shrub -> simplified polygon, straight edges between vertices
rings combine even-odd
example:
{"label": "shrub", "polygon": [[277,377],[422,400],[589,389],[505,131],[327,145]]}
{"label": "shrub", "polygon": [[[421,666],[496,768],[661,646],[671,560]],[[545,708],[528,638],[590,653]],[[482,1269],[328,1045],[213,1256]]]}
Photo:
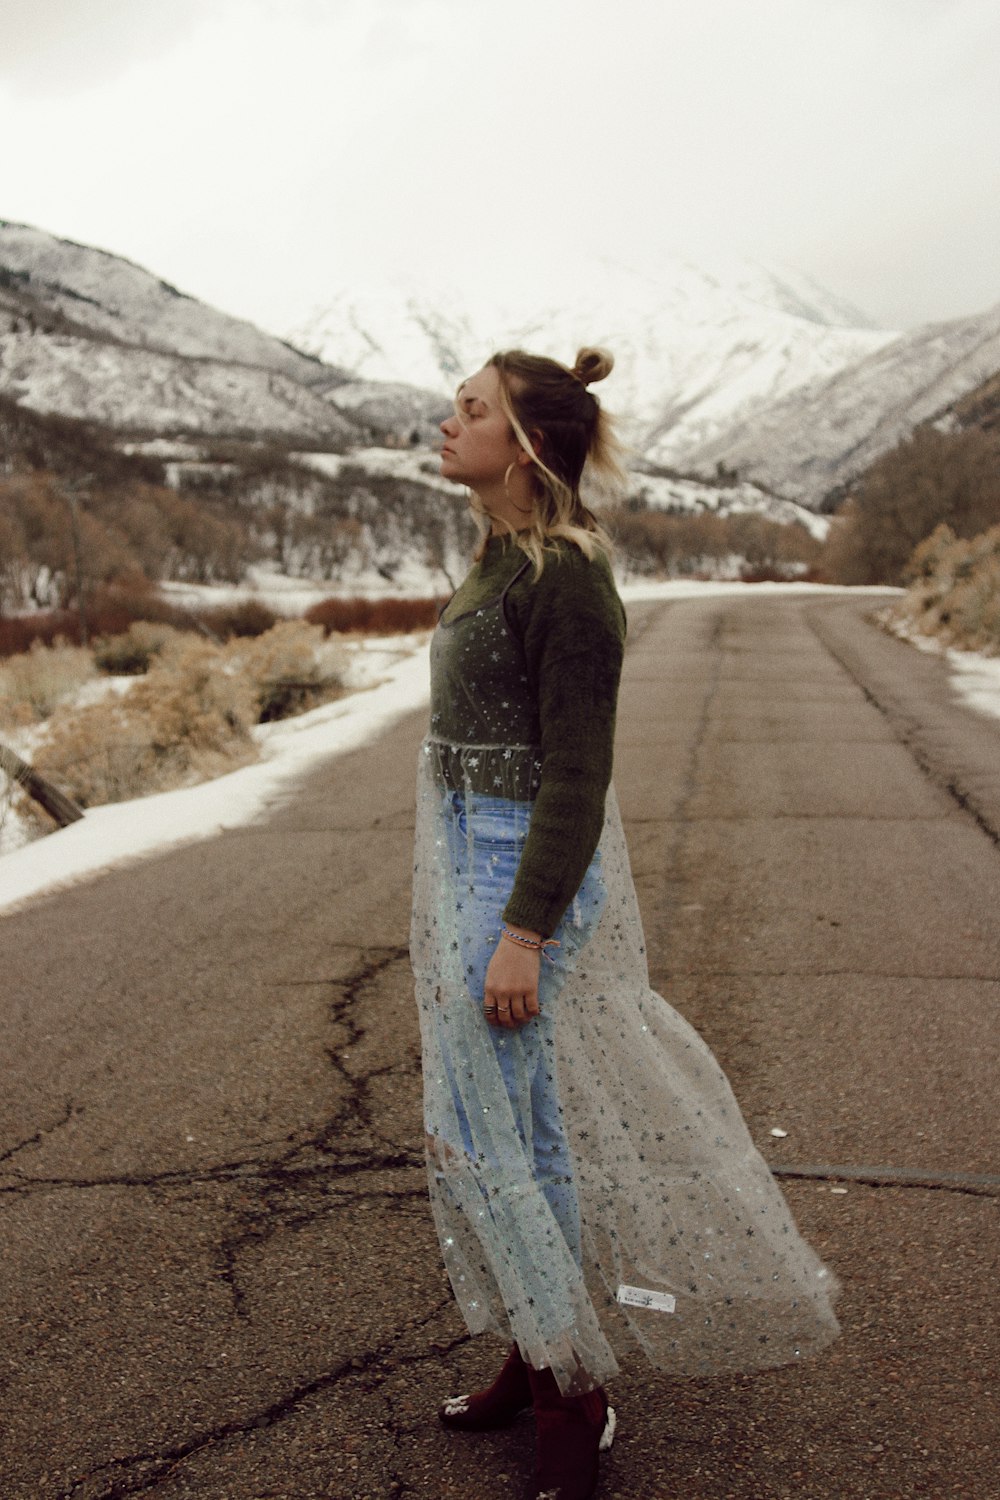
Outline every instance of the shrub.
{"label": "shrub", "polygon": [[226,652],[228,662],[249,684],[256,701],[258,722],[267,722],[301,712],[339,695],[342,690],[343,657],[338,646],[326,643],[322,627],[303,621],[283,621],[253,640],[233,640]]}
{"label": "shrub", "polygon": [[94,660],[89,652],[57,638],[51,646],[36,640],[27,652],[9,657],[0,668],[0,702],[3,722],[11,726],[44,720],[51,715],[59,703],[76,692],[84,683],[97,675]]}
{"label": "shrub", "polygon": [[441,598],[397,598],[369,599],[356,598],[330,598],[319,602],[306,612],[305,618],[308,622],[322,626],[326,634],[356,632],[384,634],[401,634],[434,627],[445,599]]}
{"label": "shrub", "polygon": [[35,766],[85,807],[200,781],[255,758],[256,750],[249,730],[256,718],[256,701],[249,683],[237,672],[224,669],[217,646],[189,636],[169,643],[156,663],[125,697],[75,709],[63,708],[52,715],[45,739],[35,754]]}
{"label": "shrub", "polygon": [[170,785],[143,724],[127,711],[126,703],[113,701],[56,714],[51,721],[46,740],[33,757],[36,768],[84,807],[125,800]]}
{"label": "shrub", "polygon": [[[135,621],[148,621],[171,625],[178,630],[189,629],[196,618],[189,612],[170,603],[148,579],[132,574],[111,584],[99,587],[87,598],[85,612],[89,638],[96,639],[126,633]],[[71,610],[41,610],[7,619],[0,619],[0,657],[28,649],[35,639],[49,645],[58,635],[75,645],[82,644],[83,634],[80,612],[75,608]]]}
{"label": "shrub", "polygon": [[[301,621],[283,621],[259,637],[235,637],[224,646],[168,627],[137,623],[106,647],[119,664],[132,651],[134,659],[148,650],[148,669],[125,696],[75,708],[65,704],[53,711],[33,760],[38,770],[86,807],[198,782],[255,759],[257,752],[251,731],[254,724],[283,717],[337,696],[342,689],[342,654],[339,645],[326,641],[322,627]],[[91,661],[89,653],[62,646],[60,651]],[[40,657],[46,649],[39,647],[30,654]]]}
{"label": "shrub", "polygon": [[140,620],[131,623],[126,631],[119,634],[99,637],[93,647],[95,663],[101,671],[116,675],[138,675],[147,672],[153,661],[178,634],[175,628],[165,623]]}
{"label": "shrub", "polygon": [[7,657],[27,651],[35,641],[45,645],[52,644],[58,636],[72,643],[79,640],[79,619],[75,613],[59,610],[45,610],[11,618],[0,618],[0,657]]}
{"label": "shrub", "polygon": [[948,645],[1000,654],[1000,526],[995,526],[973,538],[956,537],[949,527],[941,525],[916,548],[904,571],[910,582],[907,593],[883,615],[888,622],[901,622],[922,634],[933,636]]}
{"label": "shrub", "polygon": [[928,427],[919,429],[890,452],[882,455],[862,477],[835,519],[822,558],[822,574],[831,581],[849,584],[904,583],[907,567],[916,546],[944,523],[954,535],[971,538],[1000,521],[1000,472],[995,435],[975,428],[950,434]]}
{"label": "shrub", "polygon": [[[239,599],[217,606],[187,609],[172,603],[147,579],[131,575],[127,578],[96,589],[87,601],[85,614],[90,638],[96,640],[127,634],[134,623],[142,621],[170,626],[179,631],[199,629],[219,642],[235,637],[257,636],[272,628],[281,617],[258,599]],[[0,656],[27,650],[34,639],[49,643],[59,634],[76,645],[83,639],[79,610],[39,611],[9,619],[0,619]]]}
{"label": "shrub", "polygon": [[614,539],[619,557],[638,573],[664,577],[713,577],[738,575],[748,581],[799,577],[813,565],[819,551],[818,543],[801,524],[775,522],[748,510],[721,516],[710,512],[676,513],[650,508],[632,501],[607,512],[604,519]]}
{"label": "shrub", "polygon": [[272,629],[280,619],[275,611],[258,599],[246,598],[235,600],[228,604],[192,610],[189,617],[207,628],[210,632],[222,641],[235,637],[252,637],[259,636]]}

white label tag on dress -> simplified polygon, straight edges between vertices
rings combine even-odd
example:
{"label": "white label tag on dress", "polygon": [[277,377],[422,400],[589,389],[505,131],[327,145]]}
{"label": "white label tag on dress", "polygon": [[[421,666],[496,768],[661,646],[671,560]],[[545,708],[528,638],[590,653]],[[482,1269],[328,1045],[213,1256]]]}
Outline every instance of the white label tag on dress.
{"label": "white label tag on dress", "polygon": [[676,1298],[672,1295],[629,1285],[620,1284],[617,1293],[617,1301],[621,1304],[670,1313],[676,1309]]}

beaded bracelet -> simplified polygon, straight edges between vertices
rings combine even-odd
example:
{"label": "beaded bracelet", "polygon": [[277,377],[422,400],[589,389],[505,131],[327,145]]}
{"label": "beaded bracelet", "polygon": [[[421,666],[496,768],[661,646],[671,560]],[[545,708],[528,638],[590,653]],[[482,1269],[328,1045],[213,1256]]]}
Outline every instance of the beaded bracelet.
{"label": "beaded bracelet", "polygon": [[501,936],[523,947],[538,951],[551,963],[555,961],[545,949],[562,946],[557,939],[532,939],[512,931],[503,921],[501,927]]}

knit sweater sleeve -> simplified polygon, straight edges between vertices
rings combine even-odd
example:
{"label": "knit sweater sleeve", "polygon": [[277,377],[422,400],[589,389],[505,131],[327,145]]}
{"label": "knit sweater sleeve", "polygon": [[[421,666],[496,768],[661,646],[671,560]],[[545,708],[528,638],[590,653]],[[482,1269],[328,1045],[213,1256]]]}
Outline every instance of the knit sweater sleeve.
{"label": "knit sweater sleeve", "polygon": [[625,635],[625,617],[607,559],[601,552],[590,561],[576,546],[566,545],[547,563],[538,581],[529,576],[507,598],[512,623],[523,643],[530,683],[539,707],[541,754],[540,783],[513,890],[502,916],[509,922],[551,936],[580,886],[598,844],[603,826],[605,797],[611,779],[615,717]]}

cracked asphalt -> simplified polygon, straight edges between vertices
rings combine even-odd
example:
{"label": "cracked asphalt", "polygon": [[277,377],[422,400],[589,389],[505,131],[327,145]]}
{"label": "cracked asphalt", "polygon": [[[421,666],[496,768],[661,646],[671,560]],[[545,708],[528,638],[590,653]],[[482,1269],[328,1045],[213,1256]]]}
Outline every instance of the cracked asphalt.
{"label": "cracked asphalt", "polygon": [[[331,760],[251,827],[124,867],[0,917],[0,1035],[8,1065],[0,1100],[1,1390],[0,1500],[183,1500],[379,1500],[518,1495],[531,1469],[531,1422],[480,1438],[444,1433],[434,1417],[441,1396],[488,1380],[501,1347],[466,1337],[442,1272],[422,1178],[418,1031],[406,952],[414,769],[424,716],[412,715],[366,749]],[[621,1426],[598,1493],[630,1500],[886,1500],[914,1496],[998,1500],[998,1001],[1000,997],[1000,725],[957,704],[941,663],[881,633],[865,619],[871,597],[766,595],[632,606],[615,771],[648,938],[653,983],[705,1034],[728,1072],[757,1142],[778,1174],[801,1227],[841,1277],[843,1338],[816,1362],[751,1377],[680,1383],[635,1364],[614,1385]]]}

